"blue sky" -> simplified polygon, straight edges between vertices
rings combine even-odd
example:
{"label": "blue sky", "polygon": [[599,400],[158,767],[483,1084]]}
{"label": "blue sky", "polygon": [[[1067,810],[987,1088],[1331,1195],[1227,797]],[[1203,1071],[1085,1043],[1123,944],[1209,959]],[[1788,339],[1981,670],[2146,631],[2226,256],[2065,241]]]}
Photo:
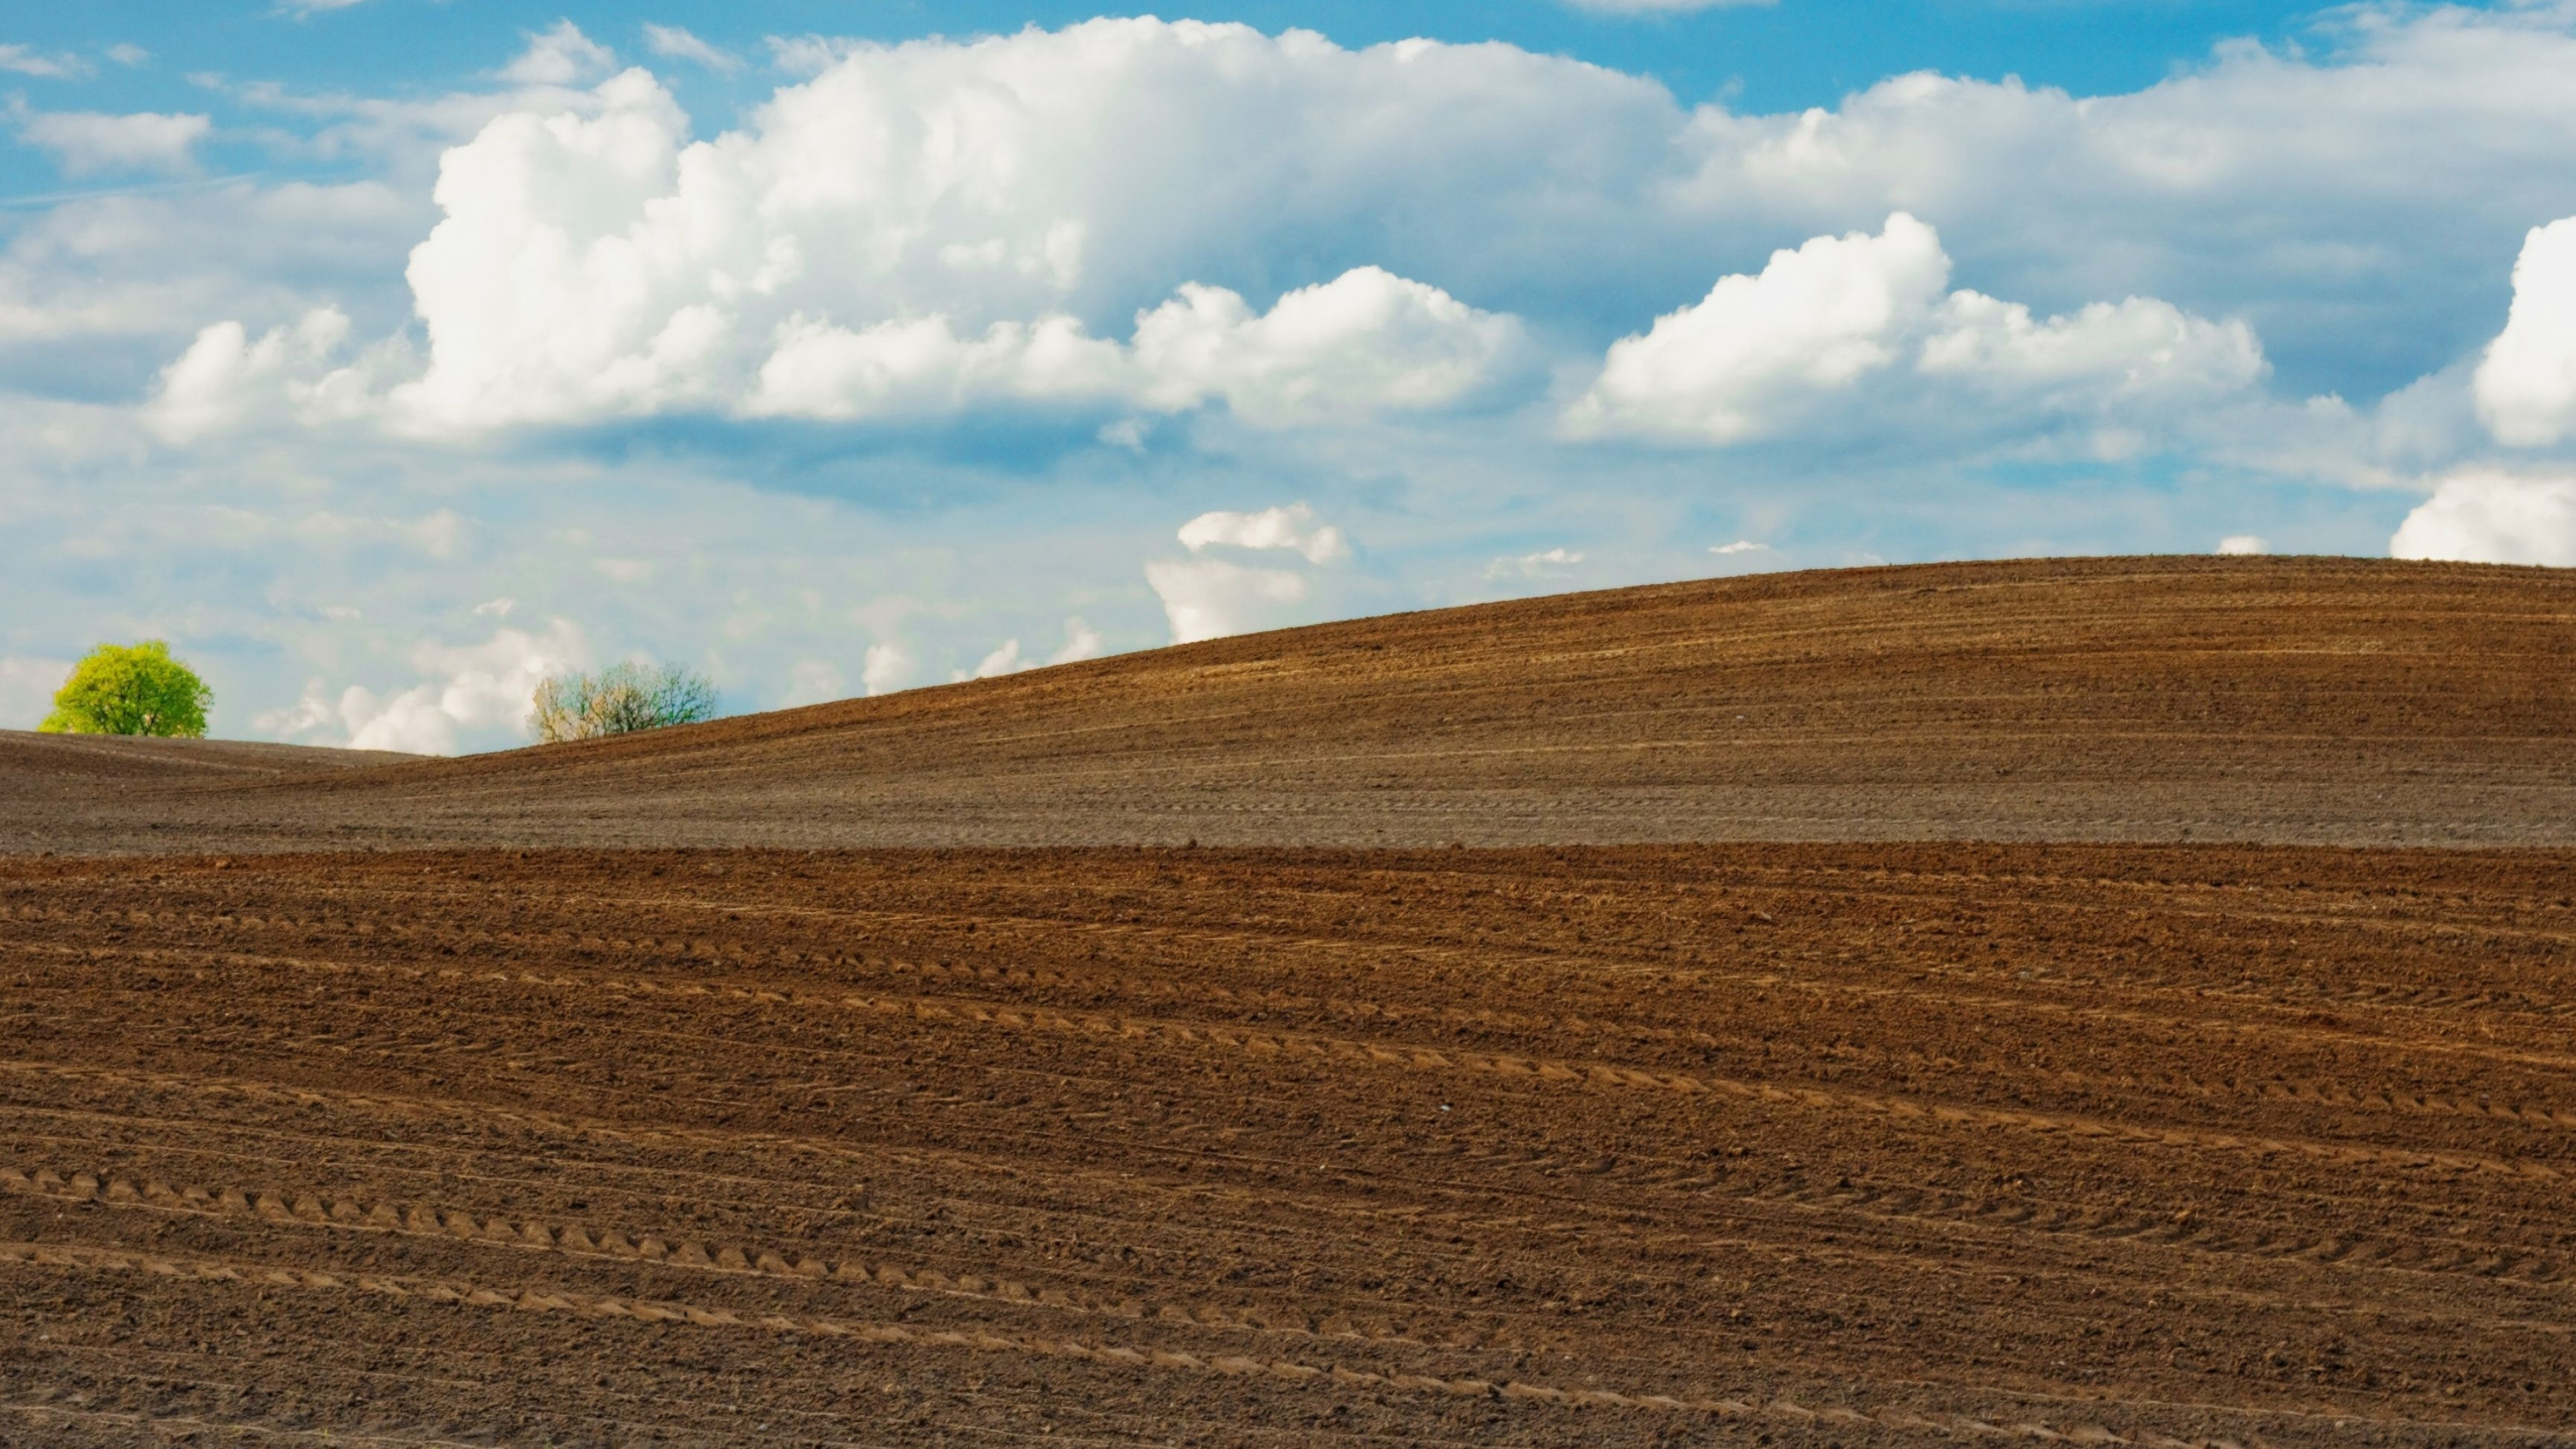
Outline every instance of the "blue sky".
{"label": "blue sky", "polygon": [[1001,4],[61,6],[0,25],[0,728],[31,725],[71,659],[96,640],[161,635],[213,677],[221,734],[444,751],[510,744],[536,675],[636,655],[709,670],[734,708],[768,708],[1324,617],[1727,572],[1966,556],[2254,549],[2576,562],[2576,6],[2296,8],[2213,3],[1657,6],[1248,4],[1144,18]]}

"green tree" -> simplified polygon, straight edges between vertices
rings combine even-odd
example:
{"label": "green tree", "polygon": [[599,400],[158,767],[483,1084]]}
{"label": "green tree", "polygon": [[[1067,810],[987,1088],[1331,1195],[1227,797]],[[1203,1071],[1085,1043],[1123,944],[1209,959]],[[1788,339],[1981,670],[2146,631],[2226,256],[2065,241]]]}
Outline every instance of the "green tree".
{"label": "green tree", "polygon": [[577,672],[547,678],[535,689],[528,727],[538,742],[557,743],[705,721],[716,716],[718,700],[715,684],[704,675],[669,666],[648,666],[624,661],[595,673]]}
{"label": "green tree", "polygon": [[38,727],[43,732],[201,738],[207,730],[206,711],[213,697],[210,688],[186,665],[172,657],[164,641],[150,640],[130,646],[100,644],[81,660],[55,697],[53,710]]}

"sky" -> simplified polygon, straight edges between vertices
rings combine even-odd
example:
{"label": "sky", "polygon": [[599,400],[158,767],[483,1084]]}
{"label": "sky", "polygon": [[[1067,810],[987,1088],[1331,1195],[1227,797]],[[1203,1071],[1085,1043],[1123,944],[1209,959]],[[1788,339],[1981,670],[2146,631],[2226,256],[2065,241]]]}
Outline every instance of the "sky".
{"label": "sky", "polygon": [[217,735],[445,753],[515,745],[538,678],[631,657],[707,672],[735,712],[884,692],[1243,631],[1513,596],[1766,570],[1962,558],[2144,552],[2302,552],[2576,565],[2576,4],[2297,7],[2176,0],[1371,5],[1273,0],[1154,17],[1002,3],[103,2],[0,17],[0,728],[33,727],[76,657],[98,641],[165,638],[211,682]]}

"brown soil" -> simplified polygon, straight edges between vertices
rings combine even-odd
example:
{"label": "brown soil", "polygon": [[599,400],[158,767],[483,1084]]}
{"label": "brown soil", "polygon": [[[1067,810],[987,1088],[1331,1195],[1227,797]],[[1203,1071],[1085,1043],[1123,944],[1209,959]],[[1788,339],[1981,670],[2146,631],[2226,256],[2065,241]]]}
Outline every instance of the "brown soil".
{"label": "brown soil", "polygon": [[460,853],[1,863],[0,1439],[49,1444],[216,1442],[737,1445],[962,1443],[1912,1443],[2004,1437],[2149,1444],[2545,1443],[2576,1432],[2576,1053],[2576,855],[2231,847],[1850,845],[1397,852]]}
{"label": "brown soil", "polygon": [[[2356,560],[2157,558],[1960,564],[1739,578],[1396,616],[1237,639],[585,745],[232,784],[57,781],[40,808],[0,809],[0,852],[494,845],[1410,845],[1788,839],[2224,839],[2353,844],[2576,844],[2576,571]],[[35,737],[0,736],[4,780]]]}
{"label": "brown soil", "polygon": [[[0,739],[0,1444],[785,1446],[1064,1442],[1107,1444],[2548,1444],[2576,1438],[2576,850],[2576,622],[2567,572],[2323,561],[2106,560],[1743,579],[1334,625],[604,743],[431,763],[224,743]],[[1516,849],[1304,849],[1373,840],[1536,842]],[[1845,843],[1579,845],[1691,838],[1846,837]],[[962,840],[1016,850],[753,848]],[[1063,848],[1194,836],[1227,849]]]}

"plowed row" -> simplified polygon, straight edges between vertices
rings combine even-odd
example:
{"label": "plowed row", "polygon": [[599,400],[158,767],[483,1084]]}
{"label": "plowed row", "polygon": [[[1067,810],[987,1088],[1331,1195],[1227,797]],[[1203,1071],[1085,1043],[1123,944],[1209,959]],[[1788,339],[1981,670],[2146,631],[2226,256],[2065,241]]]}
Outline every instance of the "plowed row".
{"label": "plowed row", "polygon": [[5,864],[0,896],[0,1442],[746,1445],[1010,1442],[1631,1444],[1721,1442],[2546,1443],[2576,1432],[2576,910],[2571,856],[2249,848],[1811,846],[1428,852],[470,853]]}

